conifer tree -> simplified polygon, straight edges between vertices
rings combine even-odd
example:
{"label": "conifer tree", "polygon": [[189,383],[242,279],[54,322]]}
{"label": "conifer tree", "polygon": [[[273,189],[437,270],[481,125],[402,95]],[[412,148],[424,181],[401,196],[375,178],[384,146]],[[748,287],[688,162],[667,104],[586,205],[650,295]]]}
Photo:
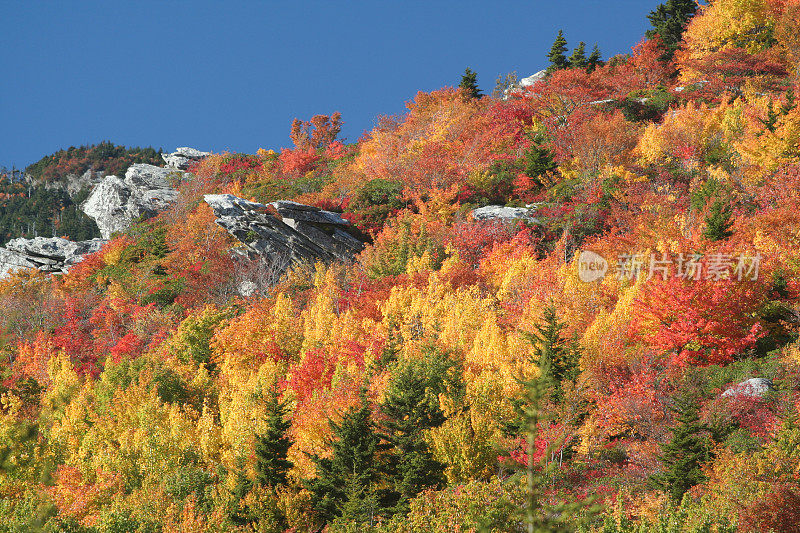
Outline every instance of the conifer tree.
{"label": "conifer tree", "polygon": [[[362,508],[368,507],[375,501],[376,487],[379,477],[377,458],[379,440],[372,421],[372,410],[366,395],[366,391],[362,389],[360,406],[352,408],[346,412],[339,424],[329,420],[333,435],[331,443],[332,455],[328,458],[323,458],[317,455],[310,455],[316,467],[316,477],[306,484],[313,495],[314,508],[320,519],[327,523],[338,517],[348,520],[357,520],[359,516],[372,516],[375,510]],[[346,510],[351,516],[342,517]]]}
{"label": "conifer tree", "polygon": [[646,31],[646,37],[650,39],[659,36],[663,42],[666,51],[662,59],[671,60],[681,41],[683,32],[690,19],[697,13],[697,0],[668,0],[647,15],[653,28]]}
{"label": "conifer tree", "polygon": [[677,399],[674,409],[677,414],[677,424],[671,431],[672,435],[669,441],[662,448],[661,460],[665,468],[663,473],[651,477],[652,482],[666,491],[675,502],[680,502],[684,494],[694,486],[704,481],[706,477],[701,468],[702,464],[709,459],[709,439],[705,432],[706,428],[700,423],[695,399],[692,395],[684,394]]}
{"label": "conifer tree", "polygon": [[587,59],[587,65],[586,67],[588,72],[592,72],[599,66],[602,64],[602,57],[601,53],[597,44],[595,44],[593,48],[591,53]]}
{"label": "conifer tree", "polygon": [[569,64],[570,68],[588,68],[588,61],[586,55],[586,44],[581,41],[578,45],[573,51],[571,55],[567,60]]}
{"label": "conifer tree", "polygon": [[705,218],[705,222],[706,226],[703,232],[703,236],[712,241],[723,241],[734,234],[730,230],[733,224],[732,217],[732,210],[729,204],[718,198],[711,206],[708,213]]}
{"label": "conifer tree", "polygon": [[463,75],[459,86],[468,98],[477,99],[481,98],[482,94],[477,83],[477,74],[468,67]]}
{"label": "conifer tree", "polygon": [[545,497],[546,487],[551,481],[558,463],[546,461],[551,451],[562,446],[564,441],[551,443],[540,460],[536,461],[536,444],[542,424],[550,420],[551,415],[545,406],[551,382],[547,377],[554,373],[547,356],[539,358],[538,365],[535,359],[530,360],[532,365],[538,366],[538,374],[531,378],[519,380],[522,386],[522,396],[513,405],[521,416],[520,433],[525,436],[527,447],[526,451],[527,463],[524,468],[526,480],[526,498],[524,506],[520,511],[520,517],[523,522],[527,533],[547,533],[575,531],[574,524],[568,523],[582,513],[586,516],[596,514],[600,509],[594,504],[594,497],[568,502],[564,501],[553,504],[548,503]]}
{"label": "conifer tree", "polygon": [[274,488],[287,482],[287,473],[294,464],[286,458],[292,442],[287,433],[292,424],[286,417],[288,408],[285,401],[279,400],[277,391],[273,391],[267,401],[266,412],[266,421],[267,427],[264,433],[256,437],[255,455],[256,459],[255,469],[256,473],[255,484],[266,487]]}
{"label": "conifer tree", "polygon": [[579,371],[579,352],[574,344],[562,335],[565,324],[558,319],[555,308],[551,303],[544,308],[542,316],[542,322],[535,327],[535,331],[527,336],[534,346],[534,353],[540,369],[547,369],[547,374],[543,374],[542,379],[549,384],[553,391],[553,399],[557,401],[563,400],[563,383],[577,378]]}
{"label": "conifer tree", "polygon": [[568,68],[569,64],[565,54],[567,50],[567,41],[563,35],[563,31],[560,29],[547,57],[550,63],[547,69],[548,73],[551,73],[557,70]]}
{"label": "conifer tree", "polygon": [[397,502],[396,510],[402,511],[410,499],[418,495],[423,489],[440,488],[444,485],[444,465],[435,459],[424,437],[425,430],[441,426],[447,419],[440,406],[439,394],[445,394],[457,397],[463,395],[463,385],[453,363],[447,355],[430,347],[424,359],[401,362],[395,369],[380,409],[385,418],[381,426],[386,441],[391,448],[389,471]]}

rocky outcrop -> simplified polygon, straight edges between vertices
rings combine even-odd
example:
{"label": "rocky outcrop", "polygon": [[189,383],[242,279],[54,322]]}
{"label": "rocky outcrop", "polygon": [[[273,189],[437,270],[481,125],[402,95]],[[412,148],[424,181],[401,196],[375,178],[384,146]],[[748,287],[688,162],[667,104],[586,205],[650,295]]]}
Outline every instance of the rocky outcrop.
{"label": "rocky outcrop", "polygon": [[539,223],[540,221],[534,216],[535,212],[535,208],[530,206],[528,207],[510,207],[495,205],[491,205],[474,209],[471,213],[472,217],[476,220],[483,221],[494,221],[511,222],[517,220],[524,220],[531,223]]}
{"label": "rocky outcrop", "polygon": [[17,238],[8,242],[4,248],[0,248],[0,279],[15,270],[34,268],[45,272],[66,273],[71,266],[82,261],[85,255],[99,251],[102,246],[106,241],[101,239],[95,239],[87,241],[74,242],[61,238],[49,238],[38,237],[31,239]]}
{"label": "rocky outcrop", "polygon": [[167,154],[161,154],[168,167],[179,170],[188,170],[192,164],[210,155],[210,152],[205,152],[189,147],[178,147],[175,152]]}
{"label": "rocky outcrop", "polygon": [[533,87],[538,82],[544,80],[547,76],[547,70],[540,70],[534,74],[525,78],[522,78],[509,88],[505,90],[503,97],[505,99],[513,95],[520,95],[529,87]]}
{"label": "rocky outcrop", "polygon": [[755,398],[762,397],[774,388],[772,380],[765,378],[752,378],[732,386],[723,392],[721,396],[730,398],[737,397],[746,397]]}
{"label": "rocky outcrop", "polygon": [[126,230],[137,220],[149,218],[169,207],[176,200],[178,192],[171,185],[171,177],[184,175],[183,171],[144,164],[133,164],[127,171],[123,180],[115,176],[107,176],[96,186],[81,207],[84,213],[95,220],[103,238],[108,239],[113,233]]}
{"label": "rocky outcrop", "polygon": [[204,196],[205,200],[212,209],[217,218],[216,222],[247,247],[248,251],[274,263],[287,266],[300,262],[315,262],[348,261],[363,248],[363,243],[348,232],[349,223],[337,214],[314,207],[287,201],[280,201],[265,205],[253,202],[228,194]]}

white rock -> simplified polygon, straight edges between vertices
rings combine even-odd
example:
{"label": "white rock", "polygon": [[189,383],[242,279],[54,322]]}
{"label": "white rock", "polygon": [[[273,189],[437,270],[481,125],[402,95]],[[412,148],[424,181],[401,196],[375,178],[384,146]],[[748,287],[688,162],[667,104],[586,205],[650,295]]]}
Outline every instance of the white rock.
{"label": "white rock", "polygon": [[145,164],[136,164],[129,167],[124,179],[113,176],[107,176],[95,188],[81,207],[84,213],[95,220],[103,238],[108,239],[113,233],[126,230],[137,220],[151,217],[169,207],[177,198],[177,192],[171,185],[171,177],[183,177],[184,171],[158,167]]}
{"label": "white rock", "polygon": [[[349,223],[337,214],[314,207],[287,201],[281,201],[266,205],[250,201],[228,194],[214,194],[203,197],[216,215],[216,222],[244,245],[251,255],[266,265],[274,272],[268,277],[273,278],[280,275],[293,264],[301,262],[316,262],[349,261],[363,249],[363,243],[348,232]],[[253,294],[252,280],[241,280],[238,292],[244,294]]]}
{"label": "white rock", "polygon": [[200,160],[210,155],[210,152],[205,152],[189,147],[178,147],[175,152],[167,154],[161,154],[168,167],[180,170],[187,170],[192,163]]}
{"label": "white rock", "polygon": [[474,209],[471,213],[475,220],[487,221],[491,220],[496,221],[504,221],[525,220],[534,223],[539,223],[539,220],[534,217],[535,209],[527,207],[510,207],[495,205],[491,205]]}
{"label": "white rock", "polygon": [[547,75],[547,70],[541,70],[528,77],[520,79],[518,82],[516,87],[523,88],[535,85],[538,82],[545,79]]}
{"label": "white rock", "polygon": [[721,397],[761,397],[774,388],[772,380],[764,378],[752,378],[732,386],[722,393]]}
{"label": "white rock", "polygon": [[13,271],[28,268],[34,268],[47,272],[57,272],[66,273],[71,266],[82,261],[85,255],[97,252],[106,241],[101,239],[94,239],[87,241],[74,242],[66,239],[56,237],[52,238],[37,237],[32,239],[19,238],[10,240],[4,248],[0,248],[0,279]]}

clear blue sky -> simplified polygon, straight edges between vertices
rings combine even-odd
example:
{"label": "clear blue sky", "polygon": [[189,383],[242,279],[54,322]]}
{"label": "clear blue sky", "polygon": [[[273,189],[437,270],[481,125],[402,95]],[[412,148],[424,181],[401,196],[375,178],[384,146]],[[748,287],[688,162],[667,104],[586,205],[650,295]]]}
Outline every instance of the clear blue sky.
{"label": "clear blue sky", "polygon": [[345,122],[343,134],[351,141],[373,126],[378,115],[400,113],[415,93],[457,84],[466,66],[478,72],[480,88],[490,93],[498,74],[515,70],[522,78],[546,66],[545,57],[559,28],[563,28],[571,48],[579,41],[599,44],[604,57],[629,51],[649,26],[646,16],[659,0],[397,1],[192,2],[146,1],[49,2],[0,0],[0,165],[23,167],[62,147],[110,140],[119,144],[170,149],[183,145],[216,151],[230,150],[253,153],[260,147],[275,149],[292,144],[287,136],[292,119],[340,111]]}

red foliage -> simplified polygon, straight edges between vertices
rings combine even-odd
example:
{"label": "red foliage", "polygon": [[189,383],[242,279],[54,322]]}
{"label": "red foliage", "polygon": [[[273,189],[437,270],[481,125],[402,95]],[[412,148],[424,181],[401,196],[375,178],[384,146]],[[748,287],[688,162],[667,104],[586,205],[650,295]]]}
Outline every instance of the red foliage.
{"label": "red foliage", "polygon": [[725,48],[701,58],[683,61],[683,65],[699,73],[698,83],[688,88],[686,94],[693,97],[716,101],[726,92],[737,94],[741,92],[742,88],[747,81],[754,83],[757,90],[765,92],[778,90],[787,74],[786,69],[773,50],[767,50],[752,54],[741,48]]}
{"label": "red foliage", "polygon": [[768,532],[796,533],[800,532],[800,487],[794,484],[780,484],[764,497],[758,499],[742,510],[740,518],[740,527],[742,531],[770,533]]}
{"label": "red foliage", "polygon": [[300,174],[304,174],[316,168],[322,157],[312,148],[302,149],[304,148],[297,148],[293,150],[289,149],[283,149],[279,157],[282,167],[283,172],[289,174],[295,173]]}
{"label": "red foliage", "polygon": [[665,281],[659,277],[654,277],[637,303],[636,313],[632,325],[632,334],[659,350],[670,354],[677,365],[695,365],[724,364],[753,346],[762,333],[762,328],[753,315],[763,301],[765,294],[764,286],[756,282],[729,280],[693,280],[670,277]]}

